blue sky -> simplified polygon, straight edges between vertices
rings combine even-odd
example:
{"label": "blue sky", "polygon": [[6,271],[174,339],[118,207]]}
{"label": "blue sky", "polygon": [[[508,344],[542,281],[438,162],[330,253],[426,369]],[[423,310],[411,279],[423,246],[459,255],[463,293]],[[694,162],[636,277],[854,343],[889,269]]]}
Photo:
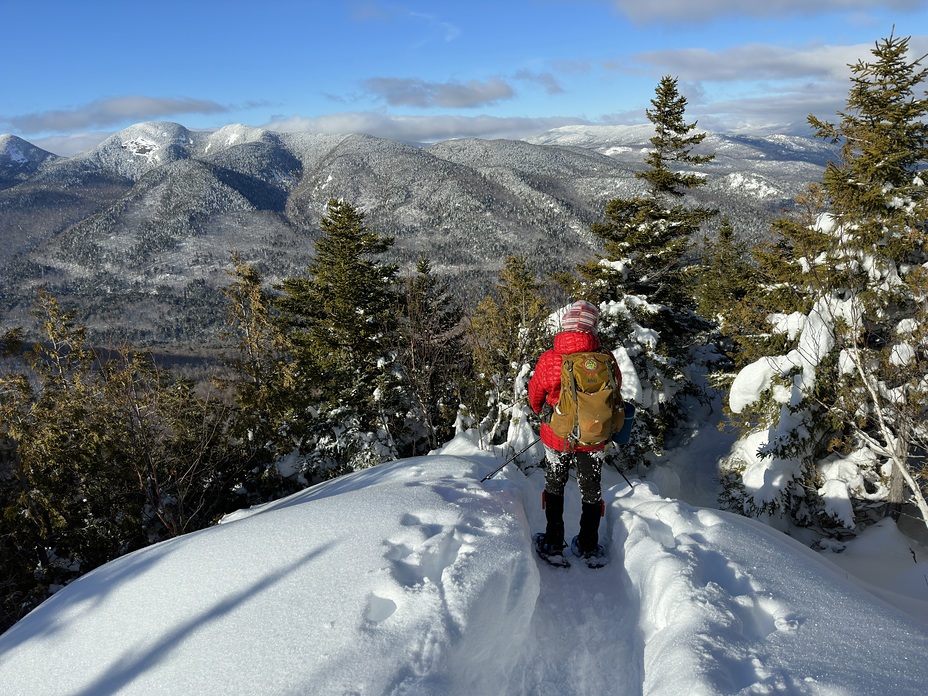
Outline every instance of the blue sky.
{"label": "blue sky", "polygon": [[0,0],[0,66],[0,133],[12,133],[59,154],[72,155],[137,121],[173,120],[193,129],[210,129],[233,123],[295,131],[364,132],[389,138],[426,142],[456,137],[523,137],[565,124],[641,124],[660,77],[674,75],[688,101],[687,119],[713,131],[809,133],[804,121],[809,113],[832,119],[847,95],[851,63],[868,58],[875,42],[891,33],[912,37],[913,60],[928,52],[928,2],[919,0],[354,0],[103,1]]}

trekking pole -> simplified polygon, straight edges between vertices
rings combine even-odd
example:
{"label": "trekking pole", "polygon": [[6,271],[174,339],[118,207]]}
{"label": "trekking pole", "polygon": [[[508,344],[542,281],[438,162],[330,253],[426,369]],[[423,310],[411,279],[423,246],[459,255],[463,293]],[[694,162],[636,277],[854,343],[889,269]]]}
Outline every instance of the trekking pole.
{"label": "trekking pole", "polygon": [[[624,402],[623,406],[624,410],[623,428],[611,439],[611,444],[616,447],[620,444],[626,444],[630,439],[636,413],[636,408],[632,402]],[[631,488],[635,487],[618,466],[614,466],[629,486]]]}
{"label": "trekking pole", "polygon": [[619,470],[619,473],[628,484],[630,488],[634,488],[634,486],[621,470]]}
{"label": "trekking pole", "polygon": [[521,450],[508,459],[496,469],[484,477],[480,482],[484,482],[492,478],[510,463],[540,441],[540,437],[538,437]]}
{"label": "trekking pole", "polygon": [[[612,463],[612,468],[616,470],[619,473],[629,486],[630,488],[634,488],[634,485],[619,467],[616,463]],[[611,444],[615,446],[614,440]]]}

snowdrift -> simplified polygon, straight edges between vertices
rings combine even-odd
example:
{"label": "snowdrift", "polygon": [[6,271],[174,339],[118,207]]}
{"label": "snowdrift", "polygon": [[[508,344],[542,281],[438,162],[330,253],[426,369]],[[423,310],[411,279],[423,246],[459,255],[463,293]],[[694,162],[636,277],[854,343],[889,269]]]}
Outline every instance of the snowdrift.
{"label": "snowdrift", "polygon": [[[461,694],[814,694],[922,694],[928,679],[928,624],[921,604],[908,614],[886,603],[811,550],[758,522],[660,497],[652,483],[603,480],[607,514],[600,529],[611,563],[598,571],[578,563],[566,571],[538,563],[530,549],[530,534],[543,526],[541,471],[525,476],[511,466],[490,482],[479,480],[499,462],[456,439],[441,454],[384,464],[230,517],[220,526],[144,549],[103,566],[65,588],[0,637],[0,685],[8,696],[131,694]],[[574,484],[567,489],[567,534],[575,533],[581,504]]]}

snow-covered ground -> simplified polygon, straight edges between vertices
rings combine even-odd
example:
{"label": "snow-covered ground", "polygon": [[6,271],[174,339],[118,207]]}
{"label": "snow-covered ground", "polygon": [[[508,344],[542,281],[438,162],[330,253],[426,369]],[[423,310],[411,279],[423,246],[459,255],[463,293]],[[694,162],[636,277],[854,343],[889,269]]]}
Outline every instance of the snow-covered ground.
{"label": "snow-covered ground", "polygon": [[[541,469],[524,474],[511,465],[491,481],[480,481],[504,456],[479,450],[463,435],[434,455],[389,463],[308,489],[285,499],[229,517],[223,524],[133,553],[101,567],[59,592],[0,638],[0,691],[7,696],[134,694],[234,694],[599,695],[806,694],[821,696],[925,694],[928,672],[928,553],[886,522],[871,529],[841,554],[818,553],[762,523],[682,501],[708,495],[686,478],[704,479],[717,454],[705,443],[681,450],[660,474],[628,484],[615,472],[604,473],[605,518],[600,529],[611,563],[596,571],[576,563],[565,571],[539,562],[530,550],[530,535],[543,527]],[[568,487],[567,534],[576,533],[580,503],[575,484]],[[855,566],[886,582],[878,589],[854,577]]]}

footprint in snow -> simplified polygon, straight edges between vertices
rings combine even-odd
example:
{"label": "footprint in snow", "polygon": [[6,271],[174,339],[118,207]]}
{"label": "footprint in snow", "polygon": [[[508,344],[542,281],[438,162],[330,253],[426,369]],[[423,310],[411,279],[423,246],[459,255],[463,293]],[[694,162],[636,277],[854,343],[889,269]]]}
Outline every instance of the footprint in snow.
{"label": "footprint in snow", "polygon": [[379,596],[372,592],[368,599],[368,604],[365,617],[369,622],[376,623],[384,621],[394,614],[398,608],[396,602],[388,598]]}

